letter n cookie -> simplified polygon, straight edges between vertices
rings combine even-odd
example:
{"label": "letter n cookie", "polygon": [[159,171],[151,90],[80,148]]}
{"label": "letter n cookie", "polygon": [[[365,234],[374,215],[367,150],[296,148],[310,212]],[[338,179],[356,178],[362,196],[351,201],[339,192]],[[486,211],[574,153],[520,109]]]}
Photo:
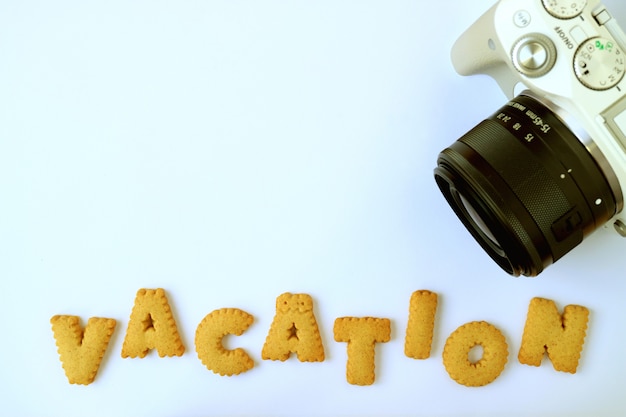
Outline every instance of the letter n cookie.
{"label": "letter n cookie", "polygon": [[539,298],[533,298],[530,303],[518,357],[519,363],[535,366],[540,365],[546,352],[555,370],[572,373],[576,372],[586,333],[589,312],[586,307],[575,305],[569,305],[564,308],[564,312],[561,317],[555,303],[551,300]]}

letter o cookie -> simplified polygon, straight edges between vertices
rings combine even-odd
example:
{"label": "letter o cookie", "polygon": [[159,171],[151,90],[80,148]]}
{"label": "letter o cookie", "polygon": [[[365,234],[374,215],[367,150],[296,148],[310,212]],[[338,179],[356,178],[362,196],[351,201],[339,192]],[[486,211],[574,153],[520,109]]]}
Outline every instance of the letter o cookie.
{"label": "letter o cookie", "polygon": [[[475,387],[487,385],[495,380],[503,370],[508,358],[508,347],[504,336],[497,328],[486,322],[482,321],[468,323],[458,328],[449,336],[444,347],[443,356],[444,367],[452,379],[458,383],[466,386]],[[469,351],[477,345],[481,345],[483,349],[483,357],[473,364],[469,359]]]}

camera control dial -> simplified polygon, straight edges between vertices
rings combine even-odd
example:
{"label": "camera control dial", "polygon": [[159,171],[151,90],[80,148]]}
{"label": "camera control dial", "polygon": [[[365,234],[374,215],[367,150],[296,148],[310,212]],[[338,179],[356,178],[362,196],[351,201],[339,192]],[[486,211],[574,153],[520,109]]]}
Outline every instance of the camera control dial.
{"label": "camera control dial", "polygon": [[597,37],[589,39],[580,45],[574,57],[574,67],[575,73],[580,82],[587,87],[594,90],[607,90],[614,87],[623,79],[626,69],[626,57],[621,49],[611,40]]}
{"label": "camera control dial", "polygon": [[587,0],[543,0],[543,4],[546,10],[553,16],[560,19],[570,19],[575,17],[579,15],[587,4]]}

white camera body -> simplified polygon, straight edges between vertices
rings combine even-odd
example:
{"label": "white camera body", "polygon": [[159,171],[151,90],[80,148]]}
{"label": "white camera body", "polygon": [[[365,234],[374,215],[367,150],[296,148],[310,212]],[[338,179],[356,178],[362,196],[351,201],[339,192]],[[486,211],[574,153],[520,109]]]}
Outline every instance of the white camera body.
{"label": "white camera body", "polygon": [[[559,116],[585,146],[605,175],[618,204],[617,214],[606,225],[614,224],[617,232],[626,238],[626,216],[623,211],[626,176],[626,57],[626,36],[615,20],[598,0],[500,0],[471,26],[456,42],[452,51],[452,61],[457,72],[462,75],[486,74],[494,78],[508,98],[512,98],[521,87]],[[604,203],[598,198],[596,205]]]}

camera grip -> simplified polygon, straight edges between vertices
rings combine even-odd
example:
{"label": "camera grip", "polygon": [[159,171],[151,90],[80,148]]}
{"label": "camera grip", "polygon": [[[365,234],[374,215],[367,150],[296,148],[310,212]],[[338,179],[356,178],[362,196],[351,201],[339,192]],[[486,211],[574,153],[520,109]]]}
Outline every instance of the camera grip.
{"label": "camera grip", "polygon": [[485,74],[490,76],[496,80],[505,94],[509,98],[514,97],[515,87],[519,81],[512,70],[507,59],[508,55],[501,43],[495,27],[497,3],[484,14],[460,36],[453,46],[451,54],[452,62],[457,73],[465,76],[470,75]]}

